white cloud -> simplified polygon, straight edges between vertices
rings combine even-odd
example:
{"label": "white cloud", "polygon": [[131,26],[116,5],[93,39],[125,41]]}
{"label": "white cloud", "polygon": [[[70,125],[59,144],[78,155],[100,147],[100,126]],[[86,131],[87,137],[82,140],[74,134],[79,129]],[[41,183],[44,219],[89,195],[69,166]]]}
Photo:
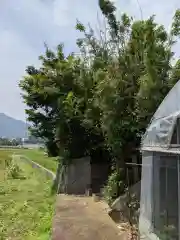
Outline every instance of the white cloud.
{"label": "white cloud", "polygon": [[[97,0],[34,0],[18,0],[14,1],[10,0],[0,1],[0,53],[1,58],[0,63],[0,112],[4,112],[14,117],[24,119],[24,106],[20,97],[20,92],[17,86],[19,80],[22,76],[27,65],[32,64],[37,64],[37,57],[44,51],[43,42],[47,42],[50,47],[55,47],[59,42],[64,42],[66,52],[72,51],[76,49],[75,41],[77,34],[74,28],[77,18],[85,24],[90,22],[92,26],[95,26],[97,22],[97,14],[98,10],[97,6],[98,2]],[[151,1],[147,0],[139,0],[143,13],[143,17],[146,18],[155,13],[157,21],[164,24],[167,28],[170,25],[173,14],[176,8],[180,7],[180,2],[177,0],[168,1],[168,0]],[[135,17],[136,19],[140,17],[140,11],[137,0],[123,0],[125,1],[114,0],[118,8],[118,12],[126,12]]]}
{"label": "white cloud", "polygon": [[24,73],[25,68],[27,64],[36,63],[38,62],[37,55],[36,51],[35,51],[29,46],[24,43],[23,39],[20,38],[16,33],[7,31],[1,31],[0,46],[1,46],[0,53],[1,57],[0,66],[0,111],[13,116],[20,119],[25,117],[23,109],[25,108],[20,97],[20,91],[18,87],[18,83],[21,77]]}
{"label": "white cloud", "polygon": [[119,11],[126,12],[128,13],[136,19],[140,19],[141,17],[141,11],[142,9],[143,19],[145,19],[153,15],[154,14],[156,15],[156,19],[159,23],[164,24],[167,28],[171,22],[174,13],[177,8],[180,8],[180,2],[177,0],[167,1],[169,0],[160,0],[158,1],[154,0],[148,1],[150,0],[133,0],[121,1],[115,0],[116,4],[117,8],[118,6]]}
{"label": "white cloud", "polygon": [[95,18],[96,20],[96,15],[98,10],[97,5],[98,7],[98,1],[96,0],[87,0],[89,1],[79,0],[75,1],[69,0],[64,1],[56,0],[54,2],[54,12],[55,22],[60,26],[64,26],[69,27],[67,26],[74,27],[75,25],[77,17],[80,21],[81,21],[85,23],[89,21],[94,22]]}

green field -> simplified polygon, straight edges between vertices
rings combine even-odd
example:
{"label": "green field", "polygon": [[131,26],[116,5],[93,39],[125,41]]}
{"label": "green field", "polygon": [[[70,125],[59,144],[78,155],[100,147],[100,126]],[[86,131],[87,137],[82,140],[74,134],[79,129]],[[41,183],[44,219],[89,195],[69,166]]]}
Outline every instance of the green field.
{"label": "green field", "polygon": [[[18,157],[15,157],[15,161],[11,162],[9,166],[5,166],[6,159],[12,159],[9,157],[15,150],[0,150],[0,239],[3,240],[11,239],[16,240],[49,240],[50,238],[52,223],[52,219],[54,212],[54,208],[55,196],[51,196],[51,190],[52,180],[47,179],[47,178],[42,172],[37,169],[32,168],[30,165],[20,161]],[[17,167],[18,171],[14,168]],[[29,154],[28,157],[32,157]],[[15,176],[13,175],[15,172]]]}
{"label": "green field", "polygon": [[46,155],[45,155],[43,150],[35,149],[13,149],[14,153],[19,154],[28,158],[36,162],[46,168],[54,172],[55,174],[57,167],[58,163],[57,158],[49,157]]}

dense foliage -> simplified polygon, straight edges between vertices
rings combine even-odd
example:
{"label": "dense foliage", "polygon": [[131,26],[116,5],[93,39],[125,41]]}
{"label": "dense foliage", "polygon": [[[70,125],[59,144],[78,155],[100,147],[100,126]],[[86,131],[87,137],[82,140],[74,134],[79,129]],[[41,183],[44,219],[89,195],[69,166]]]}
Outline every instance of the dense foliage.
{"label": "dense foliage", "polygon": [[117,164],[123,165],[131,155],[131,150],[139,146],[141,137],[145,130],[153,114],[160,103],[167,93],[179,79],[180,73],[180,59],[172,66],[174,54],[172,50],[180,31],[179,25],[180,21],[180,10],[176,11],[170,32],[168,33],[163,26],[156,23],[153,16],[146,20],[135,21],[124,13],[118,20],[115,16],[116,8],[110,1],[99,0],[99,6],[103,16],[106,20],[105,28],[100,30],[98,37],[90,26],[87,28],[79,22],[77,22],[76,29],[81,32],[82,38],[76,40],[80,53],[79,55],[72,54],[65,56],[63,52],[63,45],[58,45],[56,53],[52,51],[46,46],[45,55],[40,57],[41,63],[41,67],[37,68],[30,66],[26,68],[27,76],[20,82],[20,86],[23,91],[23,97],[27,107],[28,120],[33,122],[32,133],[36,136],[44,139],[49,150],[52,155],[58,155],[58,150],[55,143],[56,137],[60,143],[61,150],[71,158],[78,157],[98,151],[102,153],[108,153]]}

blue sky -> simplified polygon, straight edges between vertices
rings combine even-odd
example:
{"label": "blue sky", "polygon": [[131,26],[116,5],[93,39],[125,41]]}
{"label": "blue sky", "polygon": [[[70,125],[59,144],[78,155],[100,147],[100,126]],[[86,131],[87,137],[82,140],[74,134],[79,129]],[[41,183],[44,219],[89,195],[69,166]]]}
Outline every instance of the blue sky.
{"label": "blue sky", "polygon": [[[74,51],[76,49],[75,42],[77,35],[77,33],[74,28],[77,18],[85,24],[90,22],[94,27],[97,21],[98,0],[15,0],[1,0],[0,3],[0,65],[0,112],[3,112],[15,118],[25,120],[25,115],[24,110],[25,106],[23,105],[18,86],[18,82],[22,78],[26,65],[38,65],[38,56],[44,51],[44,47],[43,43],[46,42],[49,46],[53,48],[59,43],[64,42],[66,52]],[[174,11],[178,8],[180,8],[180,4],[179,0],[158,0],[139,0],[143,14],[143,18],[146,18],[153,14],[156,14],[156,20],[169,28]],[[118,12],[126,12],[137,19],[141,16],[137,0],[114,0],[118,9]],[[176,50],[177,56],[179,56],[180,52],[177,45]]]}

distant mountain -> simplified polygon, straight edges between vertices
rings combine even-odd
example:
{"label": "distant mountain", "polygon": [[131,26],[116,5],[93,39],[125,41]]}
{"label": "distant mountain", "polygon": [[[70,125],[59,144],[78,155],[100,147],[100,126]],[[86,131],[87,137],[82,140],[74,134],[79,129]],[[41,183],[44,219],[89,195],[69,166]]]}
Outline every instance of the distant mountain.
{"label": "distant mountain", "polygon": [[4,114],[5,113],[0,113],[0,137],[15,138],[25,138],[27,137],[28,127],[29,125],[24,122],[20,120],[17,120]]}

